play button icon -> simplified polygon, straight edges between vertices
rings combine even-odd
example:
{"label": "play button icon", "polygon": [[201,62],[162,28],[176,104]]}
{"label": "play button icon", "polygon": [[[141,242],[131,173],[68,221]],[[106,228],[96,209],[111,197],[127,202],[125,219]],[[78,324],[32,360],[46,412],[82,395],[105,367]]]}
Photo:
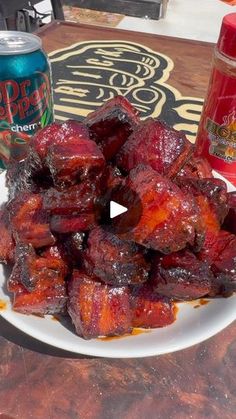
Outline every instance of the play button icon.
{"label": "play button icon", "polygon": [[112,219],[128,211],[128,208],[114,201],[110,201],[110,218]]}
{"label": "play button icon", "polygon": [[103,226],[104,229],[107,229],[115,234],[122,236],[133,229],[139,222],[142,215],[142,206],[140,198],[136,192],[126,185],[122,184],[117,186],[113,188],[109,188],[104,195],[99,198],[97,202],[97,206],[98,220],[99,224]]}

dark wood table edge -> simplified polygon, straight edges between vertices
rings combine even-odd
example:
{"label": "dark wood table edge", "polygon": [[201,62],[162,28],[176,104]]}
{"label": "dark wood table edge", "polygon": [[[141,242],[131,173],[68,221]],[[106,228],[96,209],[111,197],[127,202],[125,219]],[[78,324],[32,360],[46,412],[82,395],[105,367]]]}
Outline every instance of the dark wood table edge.
{"label": "dark wood table edge", "polygon": [[60,25],[72,27],[80,27],[81,29],[102,30],[105,34],[110,33],[114,36],[114,31],[118,34],[128,34],[129,36],[136,33],[142,34],[146,38],[153,38],[154,37],[160,40],[165,40],[169,41],[171,40],[185,43],[194,44],[205,46],[209,46],[214,47],[215,43],[190,39],[169,36],[152,33],[148,33],[144,32],[127,30],[123,29],[106,27],[79,23],[66,21],[55,20],[50,23],[43,26],[36,31],[35,34],[40,35],[47,31],[54,30],[55,26],[60,26]]}

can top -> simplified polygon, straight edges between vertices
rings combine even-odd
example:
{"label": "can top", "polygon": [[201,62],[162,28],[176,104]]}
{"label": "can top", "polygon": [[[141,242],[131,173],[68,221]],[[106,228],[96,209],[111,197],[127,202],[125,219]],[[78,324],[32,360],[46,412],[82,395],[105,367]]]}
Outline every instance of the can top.
{"label": "can top", "polygon": [[217,46],[220,52],[230,58],[235,59],[236,59],[236,13],[230,13],[224,17],[222,23],[221,30],[218,41]]}
{"label": "can top", "polygon": [[0,55],[11,55],[24,54],[32,52],[41,48],[42,44],[41,39],[37,36],[30,33],[14,31],[0,31]]}

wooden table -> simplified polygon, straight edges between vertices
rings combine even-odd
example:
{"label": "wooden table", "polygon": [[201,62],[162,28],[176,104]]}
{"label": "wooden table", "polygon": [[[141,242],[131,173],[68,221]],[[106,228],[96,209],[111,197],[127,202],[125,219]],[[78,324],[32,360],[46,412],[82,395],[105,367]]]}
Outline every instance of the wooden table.
{"label": "wooden table", "polygon": [[[218,418],[231,419],[236,418],[236,380],[235,376],[236,354],[236,324],[232,324],[218,335],[194,347],[173,354],[143,359],[98,359],[67,353],[37,341],[25,335],[10,325],[0,317],[0,419],[21,418],[48,419],[147,419],[187,419]],[[168,55],[175,63],[175,67],[170,76],[171,84],[186,96],[204,97],[209,75],[212,46],[207,44],[138,33],[91,27],[73,24],[56,23],[41,30],[40,35],[48,52],[71,45],[76,42],[101,39],[108,40],[117,39],[137,42]]]}

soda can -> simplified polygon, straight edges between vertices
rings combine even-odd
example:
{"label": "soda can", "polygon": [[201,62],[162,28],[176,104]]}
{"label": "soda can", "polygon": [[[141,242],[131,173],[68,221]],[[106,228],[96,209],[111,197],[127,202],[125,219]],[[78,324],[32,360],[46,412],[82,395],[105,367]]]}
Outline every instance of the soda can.
{"label": "soda can", "polygon": [[50,64],[46,54],[42,49],[42,43],[40,38],[32,34],[14,31],[0,31],[0,170],[6,169],[10,161],[15,160],[20,161],[25,157],[28,143],[31,136],[39,129],[53,122],[53,103]]}

